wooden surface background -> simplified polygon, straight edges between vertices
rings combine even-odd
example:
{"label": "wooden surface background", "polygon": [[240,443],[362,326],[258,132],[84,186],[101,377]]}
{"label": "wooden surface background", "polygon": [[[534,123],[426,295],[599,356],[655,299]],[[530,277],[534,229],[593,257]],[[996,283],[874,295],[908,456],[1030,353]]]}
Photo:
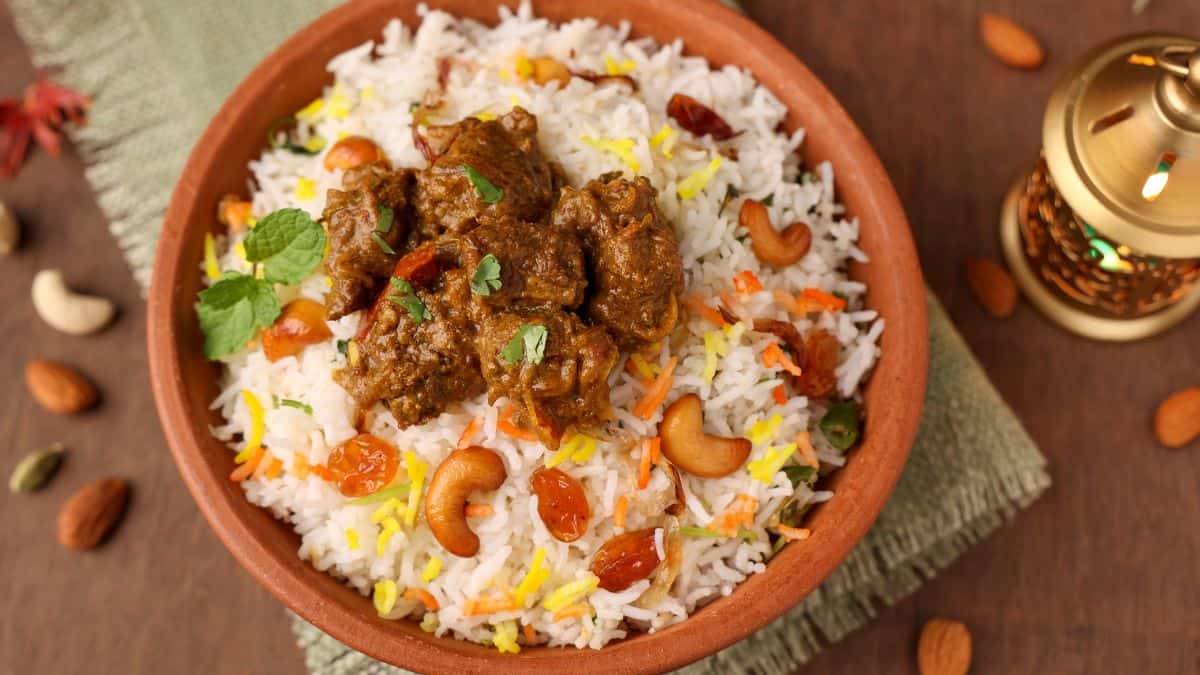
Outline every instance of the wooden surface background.
{"label": "wooden surface background", "polygon": [[[922,622],[936,615],[964,620],[974,633],[975,673],[1198,673],[1200,660],[1200,451],[1157,448],[1149,422],[1155,403],[1175,389],[1200,384],[1199,316],[1166,335],[1133,345],[1100,345],[1064,334],[1024,304],[1009,321],[990,320],[974,304],[961,278],[961,259],[968,255],[999,255],[995,223],[1000,200],[1013,177],[1037,158],[1042,109],[1057,74],[1091,45],[1120,34],[1155,29],[1200,34],[1200,4],[1195,0],[1154,0],[1143,17],[1133,17],[1129,0],[812,0],[747,2],[748,11],[811,66],[848,108],[882,156],[912,220],[927,278],[997,385],[1049,457],[1055,484],[1045,497],[918,592],[812,662],[804,673],[915,673],[915,640]],[[33,496],[0,495],[6,530],[0,550],[0,673],[302,673],[302,657],[293,644],[283,609],[240,570],[209,530],[179,479],[163,441],[147,382],[142,302],[82,176],[83,164],[70,153],[56,161],[37,151],[17,180],[0,184],[0,198],[16,209],[25,239],[18,254],[0,260],[0,373],[0,465],[7,471],[27,450],[58,440],[69,445],[71,456],[50,488]],[[66,552],[54,540],[56,509],[79,485],[103,475],[127,476],[136,488],[125,524],[105,548],[86,554]],[[100,335],[84,339],[59,335],[37,319],[28,300],[29,282],[37,269],[60,266],[73,283],[119,301],[120,321]],[[31,358],[57,358],[76,363],[94,376],[105,394],[101,408],[80,418],[62,419],[40,410],[24,392],[21,370]],[[986,8],[1018,17],[1043,39],[1051,54],[1047,66],[1033,74],[1008,70],[985,56],[976,33],[977,15]],[[0,3],[0,97],[17,95],[33,75],[25,51]]]}

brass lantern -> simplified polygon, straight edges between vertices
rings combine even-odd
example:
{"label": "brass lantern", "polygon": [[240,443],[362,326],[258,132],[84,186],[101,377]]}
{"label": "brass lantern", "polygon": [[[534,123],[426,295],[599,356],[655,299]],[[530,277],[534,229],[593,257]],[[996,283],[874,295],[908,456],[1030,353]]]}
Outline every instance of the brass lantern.
{"label": "brass lantern", "polygon": [[1001,239],[1008,264],[1026,297],[1050,318],[1080,335],[1103,340],[1134,340],[1165,330],[1190,314],[1200,302],[1200,188],[1200,41],[1171,35],[1144,35],[1125,38],[1097,47],[1072,68],[1053,91],[1044,119],[1042,157],[1031,173],[1020,178],[1006,198],[1001,217]]}

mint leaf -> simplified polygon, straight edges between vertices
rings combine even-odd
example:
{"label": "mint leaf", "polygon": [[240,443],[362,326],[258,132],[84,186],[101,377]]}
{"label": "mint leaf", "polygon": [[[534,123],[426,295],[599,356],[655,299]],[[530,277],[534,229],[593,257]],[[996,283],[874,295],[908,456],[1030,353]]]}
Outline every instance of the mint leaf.
{"label": "mint leaf", "polygon": [[500,276],[501,266],[495,256],[489,253],[482,258],[475,270],[470,283],[471,290],[480,296],[489,296],[492,290],[498,290],[501,286]]}
{"label": "mint leaf", "polygon": [[279,401],[279,405],[289,407],[300,409],[310,415],[314,414],[311,406],[302,402],[290,399],[283,399]]}
{"label": "mint leaf", "polygon": [[263,264],[264,277],[268,282],[288,285],[298,283],[310,275],[322,259],[326,242],[326,235],[322,227],[301,209],[289,208],[275,211],[262,219],[247,235],[244,242],[248,262]]}
{"label": "mint leaf", "polygon": [[386,234],[390,232],[394,222],[394,211],[390,207],[381,205],[379,208],[379,215],[375,232],[382,234]]}
{"label": "mint leaf", "polygon": [[506,363],[511,365],[523,359],[526,363],[539,364],[543,361],[548,331],[545,326],[537,324],[523,324],[500,352],[499,358]]}
{"label": "mint leaf", "polygon": [[372,231],[371,236],[378,247],[385,253],[393,256],[396,252],[383,238],[378,231]]}
{"label": "mint leaf", "polygon": [[214,360],[239,351],[252,339],[257,329],[271,326],[281,311],[279,300],[268,282],[242,273],[228,273],[210,287],[199,293],[198,319],[205,336],[204,352],[207,359]]}
{"label": "mint leaf", "polygon": [[489,204],[493,204],[499,202],[503,197],[504,191],[496,186],[471,166],[463,164],[462,168],[483,202]]}

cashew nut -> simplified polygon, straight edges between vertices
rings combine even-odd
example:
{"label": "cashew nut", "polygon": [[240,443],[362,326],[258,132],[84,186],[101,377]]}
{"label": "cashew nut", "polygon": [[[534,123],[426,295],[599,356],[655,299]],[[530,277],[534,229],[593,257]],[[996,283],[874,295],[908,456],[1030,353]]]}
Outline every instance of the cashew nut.
{"label": "cashew nut", "polygon": [[14,216],[4,203],[0,201],[0,255],[7,255],[16,249],[19,241],[19,227]]}
{"label": "cashew nut", "polygon": [[717,478],[731,474],[743,464],[750,452],[752,445],[749,440],[742,438],[726,438],[708,434],[703,431],[703,413],[700,400],[695,394],[686,394],[668,406],[659,425],[662,454],[682,470],[697,476]]}
{"label": "cashew nut", "polygon": [[86,335],[97,331],[105,326],[114,315],[115,308],[112,302],[104,298],[76,293],[66,285],[61,270],[41,270],[33,280],[31,295],[35,309],[40,317],[48,324],[58,330],[71,335]]}
{"label": "cashew nut", "polygon": [[471,493],[478,491],[484,492],[497,489],[504,483],[507,473],[502,459],[495,451],[479,446],[472,446],[453,451],[439,466],[430,481],[425,507],[425,518],[434,536],[445,549],[456,556],[467,558],[477,554],[480,547],[479,537],[469,528],[465,513],[465,507]]}
{"label": "cashew nut", "polygon": [[775,267],[783,267],[794,263],[802,258],[810,249],[813,235],[807,224],[800,222],[794,223],[781,231],[777,230],[770,221],[769,214],[765,205],[755,200],[747,199],[743,203],[739,213],[739,224],[748,230],[751,240],[751,249],[760,261]]}

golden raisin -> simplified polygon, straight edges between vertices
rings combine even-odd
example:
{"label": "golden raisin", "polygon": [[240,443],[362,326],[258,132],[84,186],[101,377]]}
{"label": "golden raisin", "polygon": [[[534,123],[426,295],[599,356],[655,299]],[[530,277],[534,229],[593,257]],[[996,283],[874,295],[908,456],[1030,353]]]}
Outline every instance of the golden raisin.
{"label": "golden raisin", "polygon": [[827,398],[833,394],[837,385],[836,367],[838,363],[840,345],[836,336],[824,329],[815,329],[805,339],[804,360],[801,366],[803,372],[794,382],[797,389],[802,395],[812,398]]}
{"label": "golden raisin", "polygon": [[269,361],[274,362],[284,357],[298,354],[308,345],[330,339],[332,334],[325,321],[325,311],[324,306],[311,300],[301,298],[293,301],[287,305],[272,326],[262,333],[262,344],[264,353]]}
{"label": "golden raisin", "polygon": [[397,471],[398,465],[398,452],[390,443],[370,434],[360,434],[337,447],[331,452],[326,465],[331,480],[337,484],[340,492],[347,497],[360,497],[375,493],[391,483]]}
{"label": "golden raisin", "polygon": [[324,165],[327,170],[332,171],[336,169],[348,169],[377,161],[387,161],[387,157],[381,148],[370,139],[360,136],[348,136],[337,141],[329,150],[324,159]]}
{"label": "golden raisin", "polygon": [[531,488],[538,500],[538,514],[553,537],[564,542],[571,542],[580,538],[586,531],[590,514],[587,498],[582,486],[575,478],[556,468],[540,468],[531,475]]}
{"label": "golden raisin", "polygon": [[599,586],[611,592],[619,592],[628,588],[638,581],[648,578],[661,562],[657,550],[655,539],[656,528],[649,528],[621,534],[604,543],[594,556],[589,570],[599,578]]}

